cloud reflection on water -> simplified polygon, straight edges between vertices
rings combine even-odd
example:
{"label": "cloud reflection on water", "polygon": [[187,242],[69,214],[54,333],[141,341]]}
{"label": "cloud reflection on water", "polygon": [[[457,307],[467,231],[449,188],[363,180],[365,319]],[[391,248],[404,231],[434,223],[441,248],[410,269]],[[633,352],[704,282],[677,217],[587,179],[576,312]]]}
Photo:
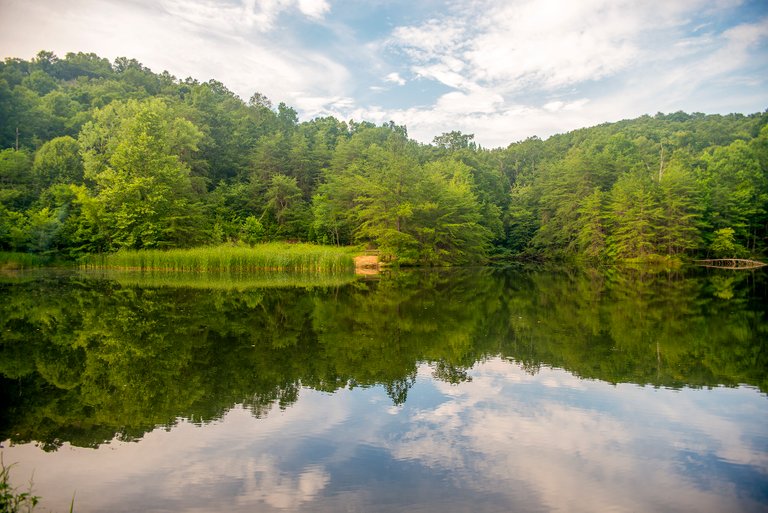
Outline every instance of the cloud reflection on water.
{"label": "cloud reflection on water", "polygon": [[752,389],[672,390],[578,379],[565,371],[543,368],[534,376],[515,364],[497,358],[475,365],[471,381],[454,386],[431,378],[432,369],[422,364],[407,404],[394,408],[380,387],[324,393],[303,389],[299,401],[285,410],[274,409],[264,418],[256,420],[246,408],[234,408],[219,421],[199,427],[183,421],[169,431],[157,428],[137,443],[114,442],[97,450],[65,446],[56,453],[45,453],[28,444],[4,449],[6,462],[18,461],[16,476],[27,476],[35,469],[36,491],[45,498],[43,506],[61,510],[77,489],[77,511],[207,511],[221,508],[231,511],[395,511],[427,506],[447,511],[513,509],[519,511],[716,511],[765,509],[768,466],[765,396]]}
{"label": "cloud reflection on water", "polygon": [[[753,491],[742,489],[726,475],[717,476],[721,481],[708,481],[706,488],[682,466],[689,453],[747,468],[768,484],[768,462],[766,453],[753,444],[756,436],[765,438],[768,415],[755,406],[765,398],[755,400],[755,391],[743,389],[687,390],[677,391],[582,380],[559,370],[543,369],[535,376],[498,359],[475,367],[471,386],[454,387],[438,381],[434,385],[452,399],[436,408],[413,412],[413,428],[389,448],[398,459],[420,460],[425,465],[450,469],[462,485],[491,491],[508,490],[510,503],[524,510],[542,508],[551,511],[647,511],[672,510],[723,511],[732,509],[737,495],[749,497]],[[703,394],[723,396],[730,408],[703,407],[698,398]],[[535,491],[539,504],[517,505],[515,495],[521,489]],[[752,408],[752,420],[747,427],[735,421],[731,413],[739,408]]]}

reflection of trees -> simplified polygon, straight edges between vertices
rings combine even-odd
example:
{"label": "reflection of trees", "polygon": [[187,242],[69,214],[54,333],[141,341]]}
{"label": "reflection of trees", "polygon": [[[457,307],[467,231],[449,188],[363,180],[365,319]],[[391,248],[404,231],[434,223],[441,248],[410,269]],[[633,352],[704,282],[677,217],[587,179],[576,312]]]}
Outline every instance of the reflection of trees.
{"label": "reflection of trees", "polygon": [[508,291],[509,318],[512,332],[511,355],[534,369],[540,363],[564,368],[581,376],[613,382],[630,382],[660,386],[707,386],[749,383],[768,391],[766,345],[765,276],[743,274],[731,276],[736,294],[727,302],[713,292],[718,275],[683,278],[674,274],[653,274],[628,269],[621,272],[614,271],[598,277],[590,273],[528,273]]}
{"label": "reflection of trees", "polygon": [[420,363],[431,363],[436,378],[454,384],[470,380],[467,371],[478,360],[495,355],[514,360],[535,374],[542,365],[562,367],[582,377],[660,386],[753,384],[768,391],[766,284],[763,275],[729,275],[729,299],[723,299],[720,274],[685,279],[680,276],[636,272],[517,272],[456,270],[402,273],[338,288],[243,290],[206,290],[183,288],[152,288],[64,276],[0,287],[0,371],[2,375],[0,437],[18,441],[37,440],[51,450],[65,442],[91,447],[116,437],[132,441],[158,425],[171,426],[180,416],[200,423],[218,418],[235,404],[243,404],[259,417],[274,407],[286,408],[297,400],[302,386],[330,392],[346,387],[382,385],[395,404],[405,402]]}
{"label": "reflection of trees", "polygon": [[489,273],[435,272],[405,273],[349,291],[333,300],[318,303],[314,320],[315,329],[324,354],[336,375],[351,376],[357,385],[387,384],[387,391],[396,403],[402,402],[413,382],[408,376],[414,376],[419,362],[440,362],[458,369],[471,367],[480,356],[473,336],[480,331],[492,304],[498,302],[501,282],[494,281]]}

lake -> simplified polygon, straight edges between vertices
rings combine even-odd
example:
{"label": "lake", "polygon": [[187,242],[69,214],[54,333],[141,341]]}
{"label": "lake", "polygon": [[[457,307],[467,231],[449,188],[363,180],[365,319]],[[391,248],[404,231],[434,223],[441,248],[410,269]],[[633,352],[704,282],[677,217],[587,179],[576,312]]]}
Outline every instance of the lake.
{"label": "lake", "polygon": [[287,275],[240,276],[62,272],[35,272],[0,274],[0,435],[4,464],[12,464],[12,481],[24,489],[32,476],[41,511],[66,512],[74,495],[75,512],[208,512],[310,512],[768,511],[768,273],[719,270],[651,273],[639,271],[468,269],[400,272],[375,277]]}

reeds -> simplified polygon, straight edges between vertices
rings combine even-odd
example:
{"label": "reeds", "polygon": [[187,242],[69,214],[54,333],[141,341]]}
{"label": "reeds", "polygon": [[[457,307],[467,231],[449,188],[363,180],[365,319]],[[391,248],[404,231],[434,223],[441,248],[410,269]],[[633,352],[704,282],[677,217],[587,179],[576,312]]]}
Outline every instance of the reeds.
{"label": "reeds", "polygon": [[51,263],[51,258],[49,257],[29,253],[9,252],[0,251],[0,270],[8,270],[25,269],[43,267]]}
{"label": "reeds", "polygon": [[202,247],[189,249],[120,251],[116,253],[105,255],[90,255],[84,260],[83,268],[177,271],[182,272],[233,272],[280,271],[343,273],[354,271],[353,255],[350,249],[310,244],[266,243],[252,247],[225,245]]}

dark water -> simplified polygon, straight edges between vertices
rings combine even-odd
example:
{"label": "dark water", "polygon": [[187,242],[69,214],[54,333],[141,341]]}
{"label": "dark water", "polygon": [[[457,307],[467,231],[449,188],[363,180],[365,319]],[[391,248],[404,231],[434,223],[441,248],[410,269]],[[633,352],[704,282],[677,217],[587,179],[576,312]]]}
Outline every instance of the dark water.
{"label": "dark water", "polygon": [[0,437],[5,464],[17,462],[12,471],[15,484],[25,485],[34,471],[34,491],[43,498],[40,510],[67,511],[74,492],[76,511],[310,511],[314,512],[703,511],[768,511],[768,274],[715,271],[690,274],[577,271],[573,272],[487,270],[403,273],[374,279],[186,277],[38,273],[0,276]]}

